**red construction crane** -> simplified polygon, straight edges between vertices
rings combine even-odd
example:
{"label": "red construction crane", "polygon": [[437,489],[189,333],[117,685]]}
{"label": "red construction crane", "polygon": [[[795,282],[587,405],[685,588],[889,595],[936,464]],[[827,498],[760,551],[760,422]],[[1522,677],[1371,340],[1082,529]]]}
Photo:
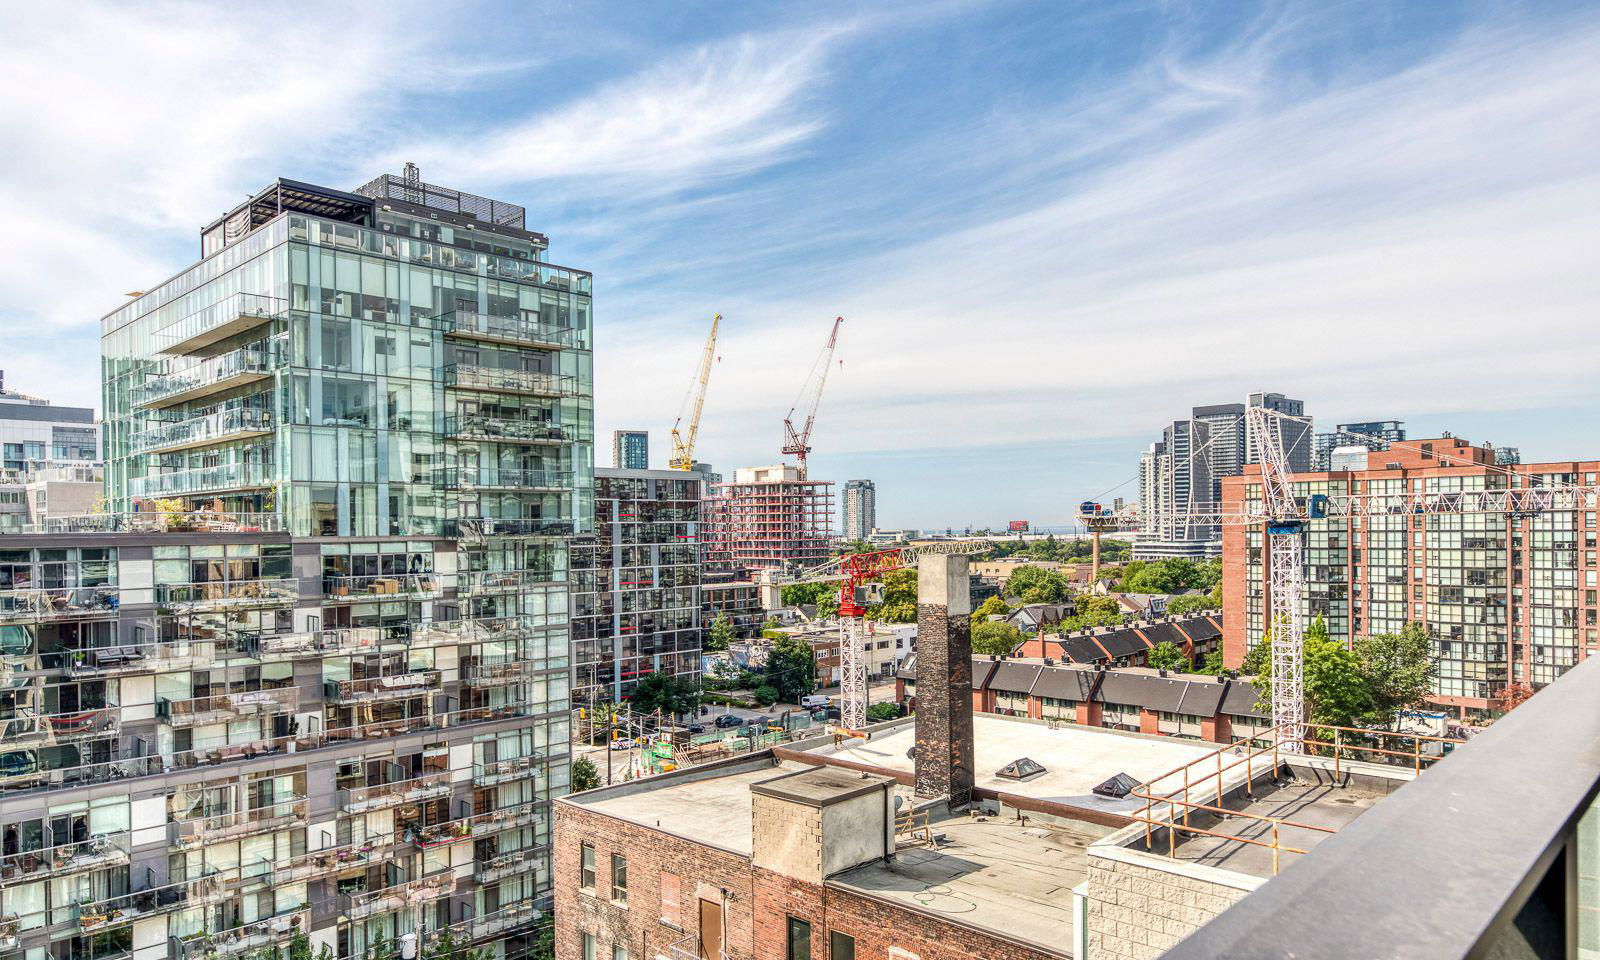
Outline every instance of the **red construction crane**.
{"label": "red construction crane", "polygon": [[[793,454],[797,456],[800,479],[805,479],[807,472],[807,456],[811,449],[809,440],[835,349],[842,317],[836,317],[824,349],[813,366],[796,399],[784,421],[785,441],[782,451],[783,455]],[[794,425],[795,412],[809,395],[803,426],[797,431]]]}

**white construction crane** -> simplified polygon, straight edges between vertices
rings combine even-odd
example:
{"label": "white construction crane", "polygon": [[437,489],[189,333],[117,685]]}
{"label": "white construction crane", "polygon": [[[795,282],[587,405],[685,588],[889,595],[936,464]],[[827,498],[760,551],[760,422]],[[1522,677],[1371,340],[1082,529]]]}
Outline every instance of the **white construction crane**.
{"label": "white construction crane", "polygon": [[[1592,509],[1600,496],[1600,485],[1508,486],[1498,489],[1442,492],[1404,491],[1397,493],[1333,493],[1297,500],[1293,494],[1283,439],[1283,421],[1287,415],[1253,405],[1246,412],[1247,427],[1260,439],[1262,500],[1259,510],[1224,512],[1218,504],[1199,504],[1182,514],[1185,522],[1201,526],[1263,526],[1268,552],[1269,611],[1266,636],[1271,639],[1272,715],[1285,751],[1300,751],[1304,735],[1303,624],[1302,601],[1305,593],[1303,542],[1307,522],[1315,519],[1368,516],[1491,513],[1525,516],[1551,511]],[[1094,503],[1085,503],[1083,509],[1095,508],[1094,531],[1138,530],[1139,518],[1135,513],[1103,514]],[[1495,468],[1520,483],[1530,477],[1502,467]],[[1402,441],[1390,443],[1392,447],[1409,447]],[[1434,453],[1446,467],[1448,458]]]}
{"label": "white construction crane", "polygon": [[[809,440],[833,357],[840,327],[843,321],[842,317],[836,317],[826,344],[802,386],[784,421],[785,442],[781,452],[786,455],[795,454],[798,459],[798,468],[800,479],[805,479],[807,475],[807,456],[811,449]],[[795,412],[809,395],[802,427],[797,430],[794,424]]]}
{"label": "white construction crane", "polygon": [[[721,316],[717,314],[713,319],[696,377],[685,397],[671,431],[673,454],[669,464],[671,468],[688,471],[694,468],[694,450],[708,386],[711,369],[715,361],[715,350]],[[686,436],[679,431],[687,411],[689,416]]]}

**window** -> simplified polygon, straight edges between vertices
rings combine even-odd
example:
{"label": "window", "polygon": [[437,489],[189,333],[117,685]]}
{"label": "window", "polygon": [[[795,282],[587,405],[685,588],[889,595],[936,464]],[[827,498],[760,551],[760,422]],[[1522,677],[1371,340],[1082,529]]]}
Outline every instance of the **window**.
{"label": "window", "polygon": [[595,892],[596,875],[595,870],[596,866],[595,851],[592,845],[582,844],[581,851],[580,890],[591,894]]}
{"label": "window", "polygon": [[622,945],[614,945],[612,951],[612,960],[628,960],[628,952],[626,947]]}
{"label": "window", "polygon": [[586,932],[581,935],[581,952],[582,960],[596,960],[596,948],[595,939],[592,934]]}
{"label": "window", "polygon": [[680,914],[680,878],[676,875],[663,870],[660,874],[660,919],[663,924],[682,929]]}
{"label": "window", "polygon": [[855,940],[853,936],[837,931],[830,931],[829,938],[829,960],[855,960],[856,956]]}
{"label": "window", "polygon": [[786,960],[811,960],[810,938],[811,927],[808,921],[790,916],[787,920]]}
{"label": "window", "polygon": [[610,900],[625,906],[627,902],[627,862],[625,857],[613,854],[611,858],[611,881]]}

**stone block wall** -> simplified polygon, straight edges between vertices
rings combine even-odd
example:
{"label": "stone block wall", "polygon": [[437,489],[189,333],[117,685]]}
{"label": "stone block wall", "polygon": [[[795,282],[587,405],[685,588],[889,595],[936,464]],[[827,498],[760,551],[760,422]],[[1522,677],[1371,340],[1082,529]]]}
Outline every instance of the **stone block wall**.
{"label": "stone block wall", "polygon": [[1256,878],[1158,857],[1117,847],[1089,852],[1087,897],[1089,956],[1095,960],[1153,960],[1264,882]]}

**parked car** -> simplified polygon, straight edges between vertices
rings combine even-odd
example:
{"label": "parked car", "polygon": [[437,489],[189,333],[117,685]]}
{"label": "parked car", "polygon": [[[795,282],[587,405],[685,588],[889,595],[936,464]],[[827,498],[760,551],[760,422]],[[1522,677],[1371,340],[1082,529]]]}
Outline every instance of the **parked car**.
{"label": "parked car", "polygon": [[691,734],[699,734],[705,732],[705,727],[703,724],[695,723],[690,723],[685,726],[686,731]]}
{"label": "parked car", "polygon": [[714,723],[716,728],[723,729],[741,726],[746,722],[741,718],[731,714],[724,714],[716,717]]}
{"label": "parked car", "polygon": [[830,703],[831,698],[825,695],[815,694],[802,696],[800,702],[800,706],[809,711],[815,710],[826,707]]}

